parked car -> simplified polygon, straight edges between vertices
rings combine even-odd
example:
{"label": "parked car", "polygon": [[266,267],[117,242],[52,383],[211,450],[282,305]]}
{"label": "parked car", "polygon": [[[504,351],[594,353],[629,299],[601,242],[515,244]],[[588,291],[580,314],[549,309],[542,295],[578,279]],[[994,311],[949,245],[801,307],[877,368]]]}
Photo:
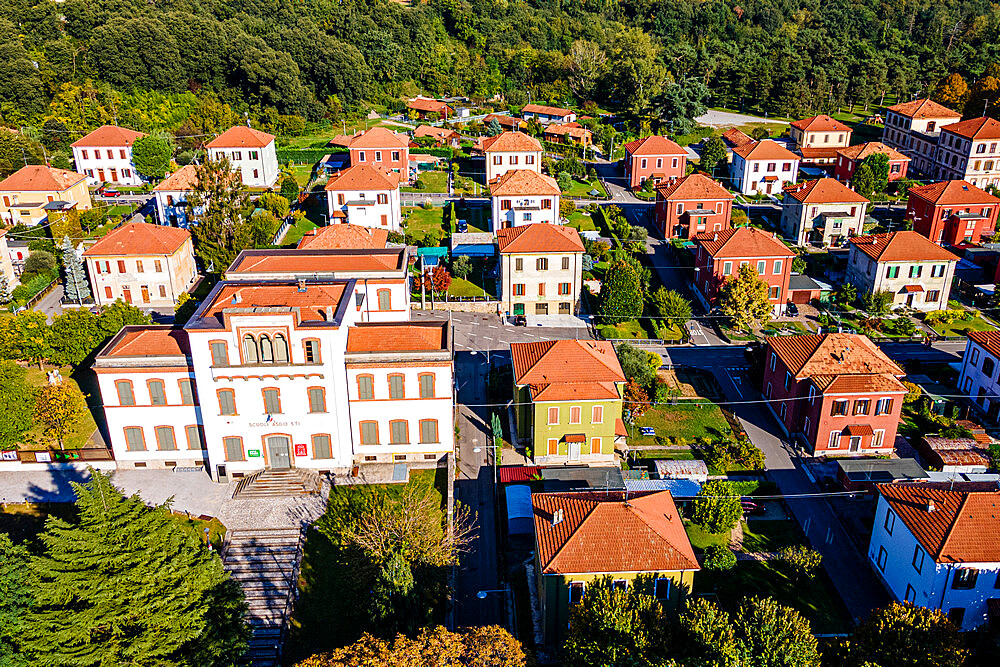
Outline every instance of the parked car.
{"label": "parked car", "polygon": [[526,317],[523,315],[515,315],[513,319],[514,326],[521,326],[526,327],[527,325]]}
{"label": "parked car", "polygon": [[797,317],[799,313],[797,307],[794,303],[788,302],[786,305],[786,315],[793,317]]}
{"label": "parked car", "polygon": [[652,427],[645,426],[640,428],[640,433],[644,436],[656,436],[655,429]]}
{"label": "parked car", "polygon": [[460,233],[466,233],[468,230],[468,225],[467,221],[463,219],[459,219],[457,222],[457,231]]}
{"label": "parked car", "polygon": [[741,505],[744,515],[762,515],[766,513],[766,509],[763,504],[751,501],[741,501]]}
{"label": "parked car", "polygon": [[106,185],[99,189],[97,194],[103,197],[111,198],[120,196],[121,192],[114,188]]}

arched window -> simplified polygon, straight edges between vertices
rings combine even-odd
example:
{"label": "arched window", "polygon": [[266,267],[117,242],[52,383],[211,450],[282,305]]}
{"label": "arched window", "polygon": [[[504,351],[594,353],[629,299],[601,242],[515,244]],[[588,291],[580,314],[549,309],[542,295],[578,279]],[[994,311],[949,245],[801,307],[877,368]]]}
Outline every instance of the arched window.
{"label": "arched window", "polygon": [[276,363],[287,363],[289,359],[288,343],[282,334],[275,334],[274,339],[274,354]]}
{"label": "arched window", "polygon": [[259,344],[260,348],[260,359],[261,363],[272,363],[274,360],[271,339],[266,335],[261,335]]}
{"label": "arched window", "polygon": [[245,363],[258,363],[258,354],[257,343],[253,336],[249,334],[244,336],[243,342]]}

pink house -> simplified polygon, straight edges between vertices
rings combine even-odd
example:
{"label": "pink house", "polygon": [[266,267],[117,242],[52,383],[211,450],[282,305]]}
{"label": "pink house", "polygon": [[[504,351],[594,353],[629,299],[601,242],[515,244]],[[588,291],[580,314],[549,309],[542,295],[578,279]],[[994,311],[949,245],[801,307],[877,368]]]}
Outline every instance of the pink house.
{"label": "pink house", "polygon": [[896,150],[880,142],[868,142],[837,150],[835,169],[835,177],[842,182],[847,182],[852,179],[855,171],[868,156],[878,153],[885,153],[889,158],[889,175],[888,180],[891,182],[905,177],[910,160],[910,158]]}
{"label": "pink house", "polygon": [[630,188],[635,189],[639,187],[647,180],[652,180],[654,184],[672,181],[685,175],[687,156],[686,151],[674,142],[662,136],[652,135],[625,144],[625,156],[624,160],[625,176]]}

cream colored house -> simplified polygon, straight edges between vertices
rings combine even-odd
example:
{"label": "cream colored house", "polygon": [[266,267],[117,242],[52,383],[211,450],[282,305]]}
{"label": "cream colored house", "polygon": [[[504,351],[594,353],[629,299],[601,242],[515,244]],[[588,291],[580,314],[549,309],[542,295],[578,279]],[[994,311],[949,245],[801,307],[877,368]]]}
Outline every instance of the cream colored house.
{"label": "cream colored house", "polygon": [[810,244],[821,246],[837,245],[846,238],[862,233],[869,200],[833,178],[823,178],[787,186],[784,191],[780,226],[782,234],[799,246]]}
{"label": "cream colored house", "polygon": [[541,173],[542,146],[536,139],[522,132],[506,132],[482,140],[480,144],[486,159],[486,182],[490,183],[495,179],[512,170],[526,169]]}
{"label": "cream colored house", "polygon": [[860,236],[850,238],[851,246],[847,265],[846,282],[854,284],[860,296],[885,290],[894,294],[894,306],[903,306],[922,311],[942,310],[946,308],[956,265],[959,258],[913,230]]}
{"label": "cream colored house", "polygon": [[24,167],[0,182],[0,223],[10,225],[22,224],[29,225],[36,225],[46,220],[49,210],[89,210],[92,206],[86,176],[72,171],[54,168],[43,165],[30,165]]}
{"label": "cream colored house", "polygon": [[501,229],[496,232],[500,259],[502,308],[510,315],[572,315],[577,313],[582,283],[582,257],[585,249],[576,229],[553,224],[538,223]]}
{"label": "cream colored house", "polygon": [[11,259],[6,237],[7,230],[0,228],[0,273],[6,278],[7,284],[6,292],[9,294],[18,283],[14,273],[14,268]]}
{"label": "cream colored house", "polygon": [[119,299],[143,308],[162,308],[175,306],[180,295],[192,287],[197,276],[190,232],[179,228],[141,223],[129,223],[114,230],[85,251],[84,256],[96,305],[107,305]]}

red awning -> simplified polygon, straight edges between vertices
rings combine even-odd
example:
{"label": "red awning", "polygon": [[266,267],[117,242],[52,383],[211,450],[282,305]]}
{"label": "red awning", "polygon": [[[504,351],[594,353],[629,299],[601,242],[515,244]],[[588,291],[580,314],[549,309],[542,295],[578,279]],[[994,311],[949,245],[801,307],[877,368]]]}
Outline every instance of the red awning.
{"label": "red awning", "polygon": [[586,438],[585,434],[569,434],[564,437],[565,442],[577,442],[581,443],[585,442]]}
{"label": "red awning", "polygon": [[774,182],[778,180],[778,176],[765,176],[762,180],[762,181],[767,182]]}
{"label": "red awning", "polygon": [[540,477],[541,473],[541,468],[537,466],[501,466],[498,470],[498,479],[499,483],[505,483],[528,482]]}
{"label": "red awning", "polygon": [[847,436],[874,436],[874,431],[870,425],[864,424],[852,424],[854,425],[849,425],[842,430],[842,435]]}
{"label": "red awning", "polygon": [[903,291],[906,293],[915,293],[924,292],[924,287],[918,284],[916,285],[908,285],[904,286]]}

